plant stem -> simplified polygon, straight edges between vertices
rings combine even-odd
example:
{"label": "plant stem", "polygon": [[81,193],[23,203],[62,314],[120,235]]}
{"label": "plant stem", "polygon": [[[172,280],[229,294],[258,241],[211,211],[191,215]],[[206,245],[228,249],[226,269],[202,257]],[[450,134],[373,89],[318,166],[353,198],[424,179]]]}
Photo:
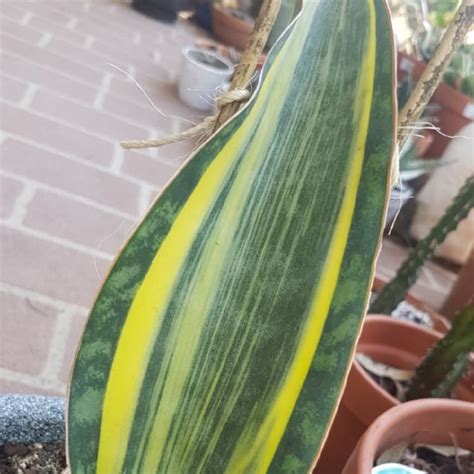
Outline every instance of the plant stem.
{"label": "plant stem", "polygon": [[449,397],[452,390],[465,372],[469,364],[469,352],[474,350],[474,306],[470,306],[459,313],[453,321],[452,327],[448,334],[433,347],[417,369],[407,391],[407,400],[431,397]]}
{"label": "plant stem", "polygon": [[[247,45],[241,57],[240,63],[236,66],[236,70],[231,83],[230,90],[246,88],[254,73],[260,57],[266,44],[279,10],[280,4],[280,0],[264,0],[257,18],[256,19],[254,29]],[[214,128],[214,132],[230,118],[236,113],[240,106],[240,102],[232,102],[223,106],[220,110]]]}
{"label": "plant stem", "polygon": [[418,242],[414,249],[410,252],[407,258],[402,264],[393,280],[383,288],[369,308],[369,313],[384,314],[391,314],[405,297],[409,289],[416,280],[419,270],[424,264],[433,254],[437,246],[444,241],[448,233],[455,229],[460,221],[463,220],[474,206],[474,176],[470,176],[466,181],[438,223],[434,226],[426,237]]}
{"label": "plant stem", "polygon": [[406,104],[400,113],[399,118],[398,142],[400,148],[406,140],[408,135],[406,129],[402,128],[415,123],[420,117],[426,107],[434,92],[442,80],[445,72],[457,48],[462,42],[470,26],[472,25],[474,16],[474,0],[462,0],[455,16],[449,25],[435,53],[431,59]]}

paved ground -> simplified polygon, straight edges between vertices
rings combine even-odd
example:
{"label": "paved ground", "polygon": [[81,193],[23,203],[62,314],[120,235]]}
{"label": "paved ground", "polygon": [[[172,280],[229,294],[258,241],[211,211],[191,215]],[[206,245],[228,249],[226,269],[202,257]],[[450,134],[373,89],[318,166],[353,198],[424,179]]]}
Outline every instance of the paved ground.
{"label": "paved ground", "polygon": [[[0,106],[0,187],[1,195],[0,218],[1,257],[0,294],[0,392],[24,392],[64,394],[72,358],[87,314],[102,279],[119,247],[158,191],[174,172],[189,152],[190,144],[173,145],[152,153],[124,152],[117,143],[122,139],[160,136],[180,130],[187,125],[183,119],[199,120],[199,115],[181,104],[176,97],[174,84],[180,67],[180,49],[202,33],[182,21],[174,26],[164,25],[136,13],[125,3],[102,0],[0,0],[1,31],[0,42]],[[426,271],[417,291],[437,306],[455,277],[432,267]],[[390,276],[405,252],[388,242],[381,259],[380,273]],[[132,75],[147,91],[164,115],[153,109],[135,84],[110,63]]]}

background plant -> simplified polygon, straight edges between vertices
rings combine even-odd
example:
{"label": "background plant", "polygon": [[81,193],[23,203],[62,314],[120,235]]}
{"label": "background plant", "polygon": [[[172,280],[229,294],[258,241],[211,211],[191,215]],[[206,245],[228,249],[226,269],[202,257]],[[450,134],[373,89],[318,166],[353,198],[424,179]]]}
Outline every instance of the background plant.
{"label": "background plant", "polygon": [[411,250],[407,258],[402,264],[395,276],[380,292],[372,303],[369,309],[369,313],[391,314],[405,297],[409,290],[416,280],[419,272],[422,267],[427,260],[432,257],[437,246],[443,242],[449,232],[455,229],[461,220],[463,220],[474,206],[474,176],[470,176],[466,181],[438,223],[434,226],[426,237],[418,242],[414,249]]}
{"label": "background plant", "polygon": [[407,400],[434,397],[444,397],[449,398],[453,389],[469,367],[470,357],[470,352],[474,350],[474,305],[471,304],[459,313],[453,321],[451,331],[435,345],[417,368],[408,388],[406,396]]}

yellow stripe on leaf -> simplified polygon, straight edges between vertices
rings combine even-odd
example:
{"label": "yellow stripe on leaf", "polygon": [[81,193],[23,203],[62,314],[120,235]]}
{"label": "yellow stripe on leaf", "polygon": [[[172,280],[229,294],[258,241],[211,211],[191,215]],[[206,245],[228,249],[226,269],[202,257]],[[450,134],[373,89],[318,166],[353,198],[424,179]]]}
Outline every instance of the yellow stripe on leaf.
{"label": "yellow stripe on leaf", "polygon": [[247,434],[246,438],[240,440],[235,450],[227,471],[230,474],[247,472],[257,458],[255,473],[265,473],[269,467],[290,417],[314,356],[331,304],[333,294],[336,287],[352,221],[365,153],[365,146],[369,125],[375,71],[376,47],[375,10],[373,0],[369,0],[370,24],[366,55],[361,66],[357,88],[355,112],[353,122],[359,129],[351,151],[352,163],[348,175],[346,189],[322,275],[322,280],[317,286],[307,324],[303,332],[297,353],[273,405],[272,409],[262,424],[257,436],[253,433]]}

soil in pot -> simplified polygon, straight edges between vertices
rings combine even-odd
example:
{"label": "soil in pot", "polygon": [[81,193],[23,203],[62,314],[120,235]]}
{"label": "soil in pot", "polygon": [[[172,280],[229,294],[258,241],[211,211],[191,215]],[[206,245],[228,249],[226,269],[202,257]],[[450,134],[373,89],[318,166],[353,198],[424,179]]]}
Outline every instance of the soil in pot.
{"label": "soil in pot", "polygon": [[[471,474],[472,452],[474,448],[474,404],[462,401],[432,398],[411,401],[397,405],[377,418],[364,433],[343,469],[336,471],[345,474],[368,474],[373,466],[394,463],[400,463],[414,467],[430,474]],[[454,456],[455,466],[451,463]],[[467,469],[462,470],[465,464]]]}
{"label": "soil in pot", "polygon": [[[388,456],[390,462],[394,462],[432,474],[468,474],[474,472],[474,453],[455,446],[440,446],[419,444],[409,445],[403,443],[394,447],[382,454],[377,461],[377,465],[384,464]],[[398,455],[392,456],[396,453]]]}
{"label": "soil in pot", "polygon": [[[313,472],[316,474],[339,473],[362,435],[375,419],[383,413],[399,404],[399,400],[378,385],[356,360],[352,365],[341,401],[319,460]],[[406,322],[385,316],[375,316],[371,315],[366,318],[357,348],[357,352],[367,355],[374,360],[393,367],[399,367],[403,370],[413,370],[425,355],[429,348],[441,337],[440,333]],[[473,401],[474,395],[471,383],[463,383],[456,386],[455,397],[462,400]]]}
{"label": "soil in pot", "polygon": [[67,474],[69,471],[66,466],[66,460],[64,443],[44,444],[37,443],[28,445],[24,444],[8,443],[0,445],[0,473],[5,474]]}
{"label": "soil in pot", "polygon": [[[424,303],[408,293],[405,298],[392,313],[391,316],[417,324],[444,334],[448,332],[451,326],[449,320],[431,309]],[[380,292],[387,282],[380,278],[376,277],[373,284],[372,291],[372,298],[375,298],[375,295]]]}
{"label": "soil in pot", "polygon": [[356,359],[363,369],[379,387],[385,391],[391,396],[401,402],[405,401],[409,381],[414,374],[414,370],[405,370],[375,361],[370,357],[361,353],[356,354]]}

